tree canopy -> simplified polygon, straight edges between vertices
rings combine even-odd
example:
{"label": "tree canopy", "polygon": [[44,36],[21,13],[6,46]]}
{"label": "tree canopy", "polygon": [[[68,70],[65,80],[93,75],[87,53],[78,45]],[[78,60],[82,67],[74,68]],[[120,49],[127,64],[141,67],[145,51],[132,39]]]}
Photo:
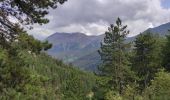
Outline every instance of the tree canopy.
{"label": "tree canopy", "polygon": [[130,75],[126,75],[130,73],[131,73],[129,69],[131,68],[127,65],[129,64],[128,59],[126,54],[126,50],[128,50],[129,44],[127,43],[125,43],[126,36],[130,33],[129,32],[126,28],[127,28],[127,25],[123,26],[121,21],[120,18],[118,18],[115,25],[111,24],[111,25],[108,30],[108,32],[105,32],[104,42],[102,43],[101,44],[101,48],[99,51],[100,57],[101,55],[102,64],[99,68],[99,69],[102,73],[104,75],[111,77],[112,81],[111,83],[111,87],[115,89],[113,90],[118,90],[121,95],[122,92],[124,87],[128,80],[126,79],[130,77]]}
{"label": "tree canopy", "polygon": [[24,30],[22,29],[24,25],[28,25],[36,23],[41,24],[41,25],[44,24],[48,23],[50,21],[44,16],[48,14],[48,9],[53,8],[53,9],[57,8],[58,3],[59,4],[63,4],[63,3],[68,0],[0,0],[0,40],[1,38],[0,43],[1,45],[5,43],[14,41],[17,35],[17,34],[22,33],[20,32]]}
{"label": "tree canopy", "polygon": [[149,83],[152,78],[153,80],[154,74],[159,70],[157,69],[161,68],[161,61],[162,61],[160,57],[161,57],[161,50],[160,46],[161,47],[159,39],[159,36],[156,36],[152,33],[149,32],[141,34],[136,38],[134,48],[135,46],[134,53],[135,55],[133,61],[133,67],[132,67],[133,69],[137,74],[142,81],[141,82],[142,85],[146,87],[148,83]]}

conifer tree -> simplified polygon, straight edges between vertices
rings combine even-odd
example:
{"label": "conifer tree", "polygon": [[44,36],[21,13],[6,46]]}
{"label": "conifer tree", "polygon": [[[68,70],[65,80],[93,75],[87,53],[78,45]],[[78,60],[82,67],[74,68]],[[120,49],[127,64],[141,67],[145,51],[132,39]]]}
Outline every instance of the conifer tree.
{"label": "conifer tree", "polygon": [[137,74],[141,80],[140,84],[142,85],[142,88],[144,88],[149,84],[151,79],[153,79],[154,75],[158,70],[161,66],[161,51],[160,46],[161,48],[159,41],[159,37],[156,36],[149,32],[143,34],[141,34],[136,38],[135,43],[135,48],[134,50],[135,54],[133,63],[133,67],[132,67],[133,69]]}
{"label": "conifer tree", "polygon": [[120,94],[122,93],[123,83],[124,85],[126,75],[125,75],[127,70],[128,60],[127,60],[125,51],[127,47],[128,44],[125,43],[125,40],[128,33],[129,35],[129,31],[125,28],[127,28],[127,24],[126,26],[123,26],[121,21],[120,18],[118,18],[114,27],[113,23],[109,28],[107,32],[105,32],[104,42],[102,43],[101,44],[101,50],[100,48],[99,53],[101,57],[102,63],[103,61],[102,66],[99,67],[99,69],[102,73],[104,75],[108,76],[112,78],[112,87],[116,90],[118,90]]}
{"label": "conifer tree", "polygon": [[48,23],[50,21],[44,16],[48,14],[48,9],[51,8],[55,9],[56,8],[58,4],[63,4],[63,3],[68,0],[0,0],[0,45],[3,45],[4,48],[7,45],[9,45],[9,42],[13,42],[18,34],[23,32],[23,26],[28,27],[28,25],[30,25],[36,23],[41,25],[44,24]]}
{"label": "conifer tree", "polygon": [[[162,66],[163,64],[163,68],[164,66],[166,70],[170,72],[170,35],[169,33],[166,37],[166,41],[165,46],[163,49],[163,63]],[[170,29],[169,32],[170,34]]]}

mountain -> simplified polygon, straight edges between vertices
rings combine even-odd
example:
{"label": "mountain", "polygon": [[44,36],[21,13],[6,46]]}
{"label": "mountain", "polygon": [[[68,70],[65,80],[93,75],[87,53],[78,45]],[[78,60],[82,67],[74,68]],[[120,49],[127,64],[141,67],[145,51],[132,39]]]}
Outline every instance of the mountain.
{"label": "mountain", "polygon": [[[103,42],[104,35],[94,36],[88,36],[82,33],[55,33],[47,38],[48,41],[53,44],[52,50],[51,48],[48,52],[48,54],[49,54],[56,58],[63,60],[66,63],[71,63],[81,69],[91,71],[96,71],[97,69],[97,67],[100,63],[101,62],[100,57],[97,51],[100,47],[100,44],[102,40]],[[168,32],[168,29],[170,29],[170,23],[165,23],[167,24],[164,24],[154,28],[150,28],[143,32],[142,33],[148,32],[157,33],[161,36],[165,36]],[[137,37],[135,36],[133,37],[128,37],[126,41],[126,42],[130,42],[134,40]]]}
{"label": "mountain", "polygon": [[[53,46],[49,51],[48,49],[48,54],[54,57],[55,58],[62,60],[66,63],[71,63],[79,68],[83,70],[91,71],[95,71],[97,70],[97,66],[99,65],[101,61],[100,62],[100,57],[97,51],[98,51],[100,47],[100,43],[103,41],[104,37],[104,35],[94,36],[88,36],[82,33],[55,33],[47,38],[48,41],[53,44]],[[133,37],[132,38],[128,38],[127,41],[132,41]]]}
{"label": "mountain", "polygon": [[[81,59],[81,63],[84,56],[85,57],[89,55],[93,55],[94,52],[98,52],[97,51],[100,47],[100,43],[103,39],[104,35],[94,36],[88,36],[82,33],[55,33],[47,38],[48,41],[53,44],[53,48],[49,50],[48,49],[48,54],[52,55],[54,57],[62,60],[66,63],[71,63],[76,66],[80,66],[82,65],[79,63],[78,63]],[[80,67],[81,69],[92,70],[87,67],[86,69],[84,65],[83,67]],[[96,69],[94,68],[90,67],[93,69]],[[87,63],[89,62],[85,62]],[[88,64],[84,64],[86,65]]]}
{"label": "mountain", "polygon": [[146,32],[150,32],[158,34],[161,36],[165,36],[168,32],[169,29],[170,31],[170,21],[169,23],[163,24],[157,27],[147,29],[147,30],[143,32],[145,33]]}
{"label": "mountain", "polygon": [[89,54],[82,57],[72,62],[74,65],[81,69],[89,71],[96,71],[99,64],[101,63],[100,56],[97,51],[96,49],[96,51],[89,53]]}

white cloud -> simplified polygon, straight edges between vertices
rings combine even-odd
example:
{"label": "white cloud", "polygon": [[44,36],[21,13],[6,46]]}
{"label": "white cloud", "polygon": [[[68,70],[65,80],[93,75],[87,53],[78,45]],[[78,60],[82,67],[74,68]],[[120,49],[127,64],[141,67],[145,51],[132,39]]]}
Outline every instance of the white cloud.
{"label": "white cloud", "polygon": [[51,20],[49,24],[42,26],[35,26],[34,30],[31,31],[30,34],[36,33],[36,35],[42,38],[44,38],[51,34],[52,34],[56,32],[80,32],[84,33],[88,35],[98,35],[103,33],[107,31],[107,27],[110,23],[114,23],[115,19],[119,16],[123,21],[123,23],[127,24],[131,32],[130,36],[136,35],[150,27],[154,27],[167,22],[170,22],[170,9],[166,9],[161,6],[161,0],[68,0],[65,4],[60,6],[55,10],[50,10],[50,15],[46,16]]}

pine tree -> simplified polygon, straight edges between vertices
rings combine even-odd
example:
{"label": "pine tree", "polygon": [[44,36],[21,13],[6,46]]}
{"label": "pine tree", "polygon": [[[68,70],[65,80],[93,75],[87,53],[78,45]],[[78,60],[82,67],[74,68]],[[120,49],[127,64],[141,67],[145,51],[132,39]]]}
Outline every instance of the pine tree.
{"label": "pine tree", "polygon": [[140,84],[142,85],[142,88],[144,88],[149,84],[151,79],[153,79],[154,75],[158,70],[161,66],[161,51],[160,46],[161,48],[159,41],[159,37],[156,36],[149,32],[147,33],[141,34],[136,38],[135,43],[135,48],[134,50],[135,54],[133,63],[133,67],[132,67],[134,71],[135,71],[141,80]]}
{"label": "pine tree", "polygon": [[[2,47],[7,47],[5,46],[10,45],[9,42],[13,42],[18,34],[22,32],[23,30],[23,26],[28,27],[28,25],[30,25],[36,23],[41,25],[44,24],[48,23],[50,21],[44,16],[48,14],[48,9],[51,8],[55,9],[57,7],[58,3],[63,4],[66,0],[29,0],[0,0],[0,45],[2,45]],[[11,18],[16,21],[11,21]]]}
{"label": "pine tree", "polygon": [[102,73],[104,75],[111,77],[113,82],[112,85],[113,88],[119,91],[120,95],[122,93],[123,83],[124,85],[126,75],[125,75],[127,70],[128,60],[127,61],[125,50],[127,49],[127,45],[129,45],[125,43],[125,40],[128,33],[129,35],[129,31],[126,30],[127,26],[123,26],[121,21],[120,18],[118,18],[115,26],[113,24],[109,27],[108,32],[105,32],[104,42],[102,43],[101,44],[101,50],[100,48],[99,53],[101,57],[102,63],[103,61],[102,66],[99,67],[99,69]]}
{"label": "pine tree", "polygon": [[[166,41],[165,46],[163,50],[163,63],[162,66],[163,64],[163,68],[164,66],[166,70],[170,72],[170,34],[168,35],[166,37]],[[168,32],[170,33],[170,31]]]}

